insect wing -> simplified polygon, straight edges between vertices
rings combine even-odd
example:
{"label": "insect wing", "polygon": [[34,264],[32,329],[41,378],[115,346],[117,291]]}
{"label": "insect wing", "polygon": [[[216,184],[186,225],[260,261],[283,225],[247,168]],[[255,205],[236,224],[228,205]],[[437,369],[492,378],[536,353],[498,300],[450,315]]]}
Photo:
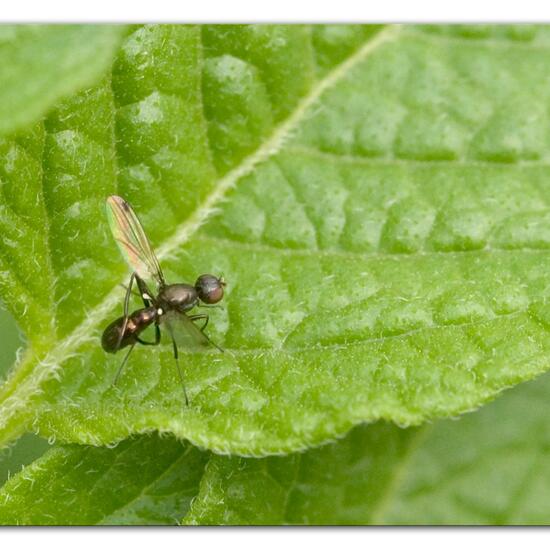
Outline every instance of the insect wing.
{"label": "insect wing", "polygon": [[206,336],[185,313],[167,312],[164,316],[162,322],[167,325],[168,330],[179,346],[191,351],[198,351],[203,350],[209,346],[210,342]]}
{"label": "insect wing", "polygon": [[114,195],[109,197],[106,202],[106,207],[110,228],[123,256],[132,269],[143,279],[153,278],[159,286],[164,286],[164,278],[159,263],[139,220],[132,208],[123,198]]}

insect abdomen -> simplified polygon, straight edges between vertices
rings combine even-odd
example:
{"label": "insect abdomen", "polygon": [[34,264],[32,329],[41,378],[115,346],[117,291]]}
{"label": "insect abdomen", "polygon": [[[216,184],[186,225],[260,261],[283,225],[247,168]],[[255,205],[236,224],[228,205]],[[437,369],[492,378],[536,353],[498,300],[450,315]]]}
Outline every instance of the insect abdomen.
{"label": "insect abdomen", "polygon": [[136,342],[139,335],[142,332],[154,322],[157,316],[157,312],[155,307],[138,309],[129,315],[125,330],[118,346],[118,344],[124,321],[124,317],[120,317],[107,326],[103,333],[101,342],[104,350],[110,353],[114,353],[123,348]]}

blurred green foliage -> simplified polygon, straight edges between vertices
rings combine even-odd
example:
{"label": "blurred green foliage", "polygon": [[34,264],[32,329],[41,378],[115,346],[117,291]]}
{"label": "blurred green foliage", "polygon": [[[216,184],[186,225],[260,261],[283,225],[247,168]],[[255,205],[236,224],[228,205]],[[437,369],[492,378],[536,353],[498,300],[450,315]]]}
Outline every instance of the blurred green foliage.
{"label": "blurred green foliage", "polygon": [[0,379],[4,378],[8,371],[15,361],[17,350],[23,346],[23,338],[11,314],[1,307],[0,312]]}
{"label": "blurred green foliage", "polygon": [[[43,439],[33,434],[28,433],[18,440],[13,446],[0,450],[0,483],[3,483],[9,476],[18,472],[22,466],[27,465],[42,454],[48,447],[48,443]],[[23,338],[11,314],[2,308],[0,312],[0,378],[4,378],[15,361],[18,349],[22,347],[24,343]]]}

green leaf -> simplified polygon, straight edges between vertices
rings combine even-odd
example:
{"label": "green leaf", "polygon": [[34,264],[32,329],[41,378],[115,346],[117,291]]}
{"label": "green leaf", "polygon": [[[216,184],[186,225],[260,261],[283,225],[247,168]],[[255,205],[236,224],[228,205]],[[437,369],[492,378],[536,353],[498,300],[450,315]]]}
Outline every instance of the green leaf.
{"label": "green leaf", "polygon": [[5,310],[0,307],[0,332],[2,335],[2,346],[0,349],[0,376],[4,375],[9,369],[16,359],[18,351],[23,345],[22,335],[21,334],[11,315]]}
{"label": "green leaf", "polygon": [[[111,73],[102,83],[57,105],[43,124],[4,142],[0,177],[15,191],[3,197],[0,291],[31,343],[28,352],[0,390],[0,441],[9,441],[28,429],[63,442],[110,444],[137,432],[166,431],[207,449],[255,456],[303,449],[343,435],[357,424],[383,419],[406,425],[470,411],[507,388],[549,369],[549,240],[548,205],[547,58],[550,29],[533,27],[529,34],[489,27],[487,37],[472,36],[468,28],[354,27],[253,26],[221,27],[152,26],[135,29],[122,45]],[[104,219],[104,198],[115,191],[127,198],[139,214],[170,281],[193,281],[200,272],[224,273],[228,286],[223,310],[212,310],[208,332],[227,352],[182,353],[191,407],[185,408],[169,341],[156,349],[135,349],[117,387],[111,385],[123,355],[107,356],[99,346],[100,331],[122,311],[123,283],[129,277]]]}
{"label": "green leaf", "polygon": [[43,455],[50,447],[47,441],[31,433],[27,433],[20,438],[11,446],[0,451],[0,482],[2,484],[12,476]]}
{"label": "green leaf", "polygon": [[132,440],[125,441],[114,449],[77,446],[59,447],[50,451],[7,482],[2,489],[0,509],[0,524],[70,525],[175,524],[187,512],[192,498],[196,495],[206,460],[208,455],[187,444],[183,444],[172,438],[161,439],[156,436],[142,436]]}
{"label": "green leaf", "polygon": [[549,524],[550,507],[547,488],[550,482],[547,452],[550,436],[546,407],[550,378],[546,376],[539,382],[532,382],[514,390],[482,410],[457,421],[443,421],[420,428],[405,430],[385,424],[356,428],[343,440],[303,454],[255,459],[213,457],[208,464],[197,497],[184,521],[195,524],[369,524],[474,525]]}
{"label": "green leaf", "polygon": [[[48,446],[46,441],[32,434],[26,434],[13,445],[0,450],[0,483],[2,484],[12,475],[20,470],[24,466],[30,463],[44,453]],[[0,309],[0,333],[2,336],[2,345],[0,349],[0,376],[3,376],[9,369],[15,361],[18,353],[23,343],[21,335],[12,317],[7,311]]]}
{"label": "green leaf", "polygon": [[288,456],[257,459],[218,456],[178,443],[171,437],[143,436],[122,443],[114,449],[72,446],[54,449],[12,478],[0,491],[0,523],[67,524],[131,524],[170,523],[214,524],[548,524],[550,516],[547,488],[550,482],[547,453],[550,437],[546,403],[550,385],[550,379],[547,375],[538,381],[522,385],[480,411],[457,420],[446,420],[419,428],[402,429],[386,423],[357,427],[341,440],[309,451]]}
{"label": "green leaf", "polygon": [[92,84],[109,66],[124,30],[123,26],[73,25],[1,25],[0,30],[0,81],[2,85],[0,89],[0,134],[11,132],[37,120],[44,115],[56,101]]}

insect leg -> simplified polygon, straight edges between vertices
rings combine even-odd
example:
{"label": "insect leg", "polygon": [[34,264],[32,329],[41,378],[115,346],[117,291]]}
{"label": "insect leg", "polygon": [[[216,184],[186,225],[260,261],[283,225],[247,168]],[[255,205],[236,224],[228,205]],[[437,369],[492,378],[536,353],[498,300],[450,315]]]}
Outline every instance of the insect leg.
{"label": "insect leg", "polygon": [[189,319],[193,321],[197,320],[204,319],[205,321],[202,327],[200,329],[203,333],[205,329],[208,324],[209,320],[209,315],[205,314],[196,314],[194,315],[188,315]]}
{"label": "insect leg", "polygon": [[226,351],[218,345],[203,332],[204,337],[208,340],[208,342],[216,348],[221,352],[223,353]]}
{"label": "insect leg", "polygon": [[204,331],[207,325],[209,320],[209,316],[206,314],[198,314],[194,315],[190,315],[188,316],[191,321],[202,319],[206,319],[205,323],[204,324],[200,329],[204,337],[209,343],[210,344],[216,348],[221,352],[224,353],[225,350],[218,345],[211,339],[209,337]]}
{"label": "insect leg", "polygon": [[[137,292],[132,290],[131,294],[132,293],[135,296],[141,298],[140,294]],[[127,291],[128,289],[128,287],[126,285],[122,284],[118,285],[123,288],[123,289]]]}
{"label": "insect leg", "polygon": [[121,342],[124,336],[128,321],[128,317],[130,296],[132,291],[133,283],[136,277],[135,271],[131,276],[129,284],[126,292],[124,304],[124,319],[122,327],[117,341],[116,350],[120,349]]}
{"label": "insect leg", "polygon": [[186,406],[189,406],[189,402],[186,390],[184,378],[183,373],[180,366],[178,358],[178,350],[174,334],[171,326],[168,324],[168,328],[172,340],[174,357],[175,359],[178,372],[180,379],[185,400]]}
{"label": "insect leg", "polygon": [[155,324],[155,341],[151,342],[148,342],[143,340],[138,337],[136,337],[137,341],[143,345],[159,345],[161,336],[160,332],[160,328],[158,324]]}
{"label": "insect leg", "polygon": [[147,286],[147,284],[140,277],[136,275],[136,282],[138,286],[141,297],[145,305],[145,307],[149,307],[154,301],[153,295]]}
{"label": "insect leg", "polygon": [[112,385],[116,385],[117,383],[123,368],[127,361],[135,345],[135,343],[130,346],[130,347],[121,364],[118,370]]}

